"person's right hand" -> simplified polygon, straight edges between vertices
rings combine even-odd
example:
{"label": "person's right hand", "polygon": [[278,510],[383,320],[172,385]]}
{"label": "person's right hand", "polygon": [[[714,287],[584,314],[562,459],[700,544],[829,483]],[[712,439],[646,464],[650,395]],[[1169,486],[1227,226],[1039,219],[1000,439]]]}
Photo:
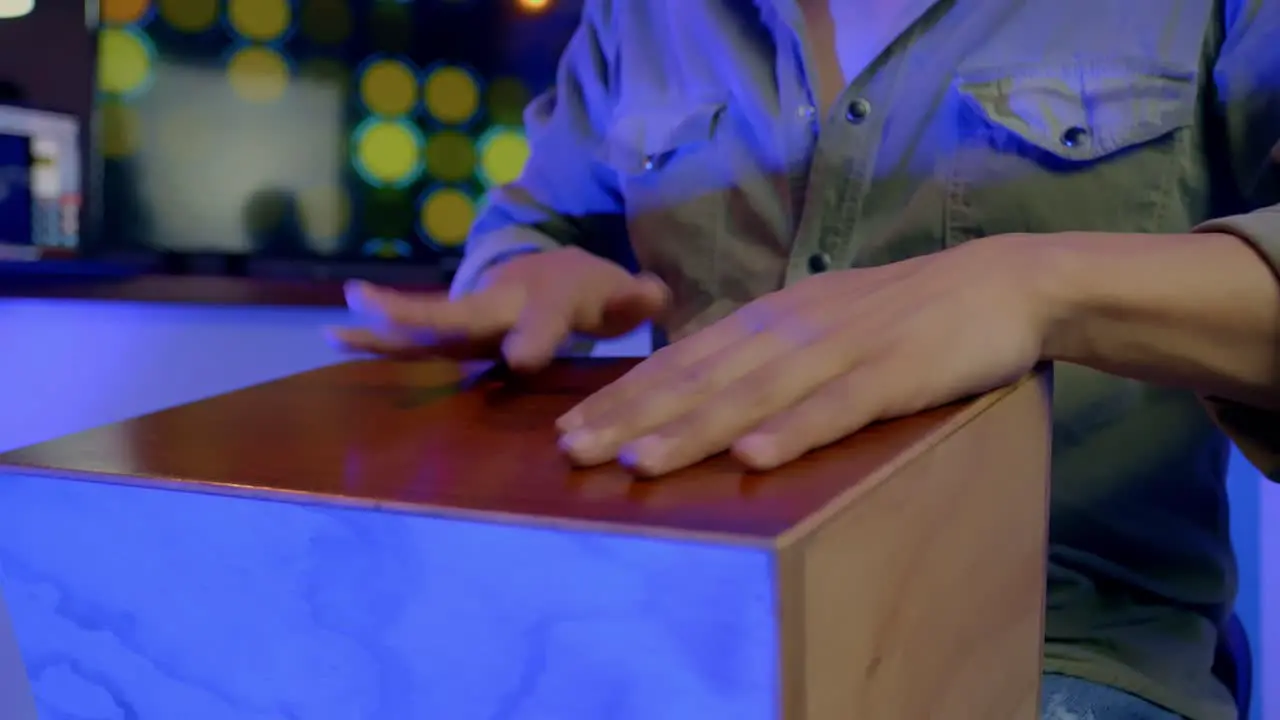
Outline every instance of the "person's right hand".
{"label": "person's right hand", "polygon": [[472,294],[450,300],[446,294],[418,294],[404,293],[358,281],[347,284],[346,297],[350,310],[364,323],[362,327],[330,328],[329,337],[343,349],[402,359],[445,357],[460,359],[494,358],[500,354],[513,370],[536,371],[550,362],[561,345],[573,334],[599,338],[623,335],[665,310],[670,296],[666,286],[652,275],[634,276],[620,266],[574,247],[518,256],[485,271]]}

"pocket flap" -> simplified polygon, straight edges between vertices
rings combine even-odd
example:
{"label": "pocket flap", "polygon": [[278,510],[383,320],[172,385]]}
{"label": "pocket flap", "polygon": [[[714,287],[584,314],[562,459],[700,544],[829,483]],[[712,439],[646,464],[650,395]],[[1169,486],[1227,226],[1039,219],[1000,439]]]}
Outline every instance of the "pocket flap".
{"label": "pocket flap", "polygon": [[658,170],[679,151],[710,141],[715,135],[717,124],[726,107],[724,103],[708,103],[631,111],[618,111],[610,128],[606,145],[607,163],[620,172],[638,174]]}
{"label": "pocket flap", "polygon": [[1158,138],[1194,122],[1197,105],[1196,73],[1145,60],[1130,60],[961,70],[954,85],[964,102],[990,125],[1061,159],[1078,162],[1091,161]]}

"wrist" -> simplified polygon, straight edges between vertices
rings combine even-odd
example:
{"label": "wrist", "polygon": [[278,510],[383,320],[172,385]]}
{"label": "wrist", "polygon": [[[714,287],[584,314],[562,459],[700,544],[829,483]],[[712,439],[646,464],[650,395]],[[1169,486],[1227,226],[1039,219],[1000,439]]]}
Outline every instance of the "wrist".
{"label": "wrist", "polygon": [[1014,302],[1026,313],[1027,322],[1039,343],[1041,360],[1063,360],[1074,352],[1068,349],[1078,344],[1078,319],[1084,314],[1082,308],[1088,292],[1083,279],[1088,275],[1077,247],[1078,241],[1065,234],[1011,234],[994,236],[974,242],[994,245],[986,262],[995,267],[1006,282],[1012,284]]}

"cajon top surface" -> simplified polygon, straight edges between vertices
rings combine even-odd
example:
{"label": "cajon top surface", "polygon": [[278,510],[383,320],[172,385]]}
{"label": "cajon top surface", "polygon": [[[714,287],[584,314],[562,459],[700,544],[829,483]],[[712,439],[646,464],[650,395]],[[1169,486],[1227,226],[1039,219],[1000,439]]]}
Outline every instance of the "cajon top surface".
{"label": "cajon top surface", "polygon": [[875,427],[768,474],[752,474],[724,455],[659,480],[638,480],[616,465],[574,470],[558,451],[554,420],[585,396],[623,374],[637,361],[593,359],[562,361],[540,375],[509,382],[476,380],[476,368],[443,362],[405,363],[361,361],[328,367],[94,429],[0,455],[0,470],[153,485],[177,489],[236,493],[306,502],[331,502],[504,521],[604,525],[623,532],[648,532],[768,545],[778,543],[831,506],[865,491],[925,448],[937,444],[999,398],[1004,391]]}

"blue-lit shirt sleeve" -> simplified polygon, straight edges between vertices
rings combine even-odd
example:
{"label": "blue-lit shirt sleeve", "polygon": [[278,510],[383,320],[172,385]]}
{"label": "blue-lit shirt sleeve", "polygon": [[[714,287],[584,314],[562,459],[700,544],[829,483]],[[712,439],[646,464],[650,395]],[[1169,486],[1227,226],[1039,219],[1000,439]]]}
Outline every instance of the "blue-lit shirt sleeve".
{"label": "blue-lit shirt sleeve", "polygon": [[610,67],[613,54],[611,0],[588,0],[578,27],[561,58],[554,88],[536,98],[525,111],[525,125],[531,153],[520,180],[490,192],[467,241],[464,259],[452,285],[455,296],[471,291],[483,269],[514,254],[571,245],[584,246],[607,256],[626,257],[626,243],[621,200],[614,175],[600,162],[613,100]]}
{"label": "blue-lit shirt sleeve", "polygon": [[[1280,282],[1280,3],[1273,0],[1228,0],[1225,4],[1223,45],[1213,72],[1232,174],[1246,206],[1240,214],[1212,220],[1195,228],[1200,232],[1227,232],[1249,241],[1274,269]],[[1243,453],[1273,479],[1280,480],[1280,413],[1214,402],[1215,416],[1238,443]]]}

